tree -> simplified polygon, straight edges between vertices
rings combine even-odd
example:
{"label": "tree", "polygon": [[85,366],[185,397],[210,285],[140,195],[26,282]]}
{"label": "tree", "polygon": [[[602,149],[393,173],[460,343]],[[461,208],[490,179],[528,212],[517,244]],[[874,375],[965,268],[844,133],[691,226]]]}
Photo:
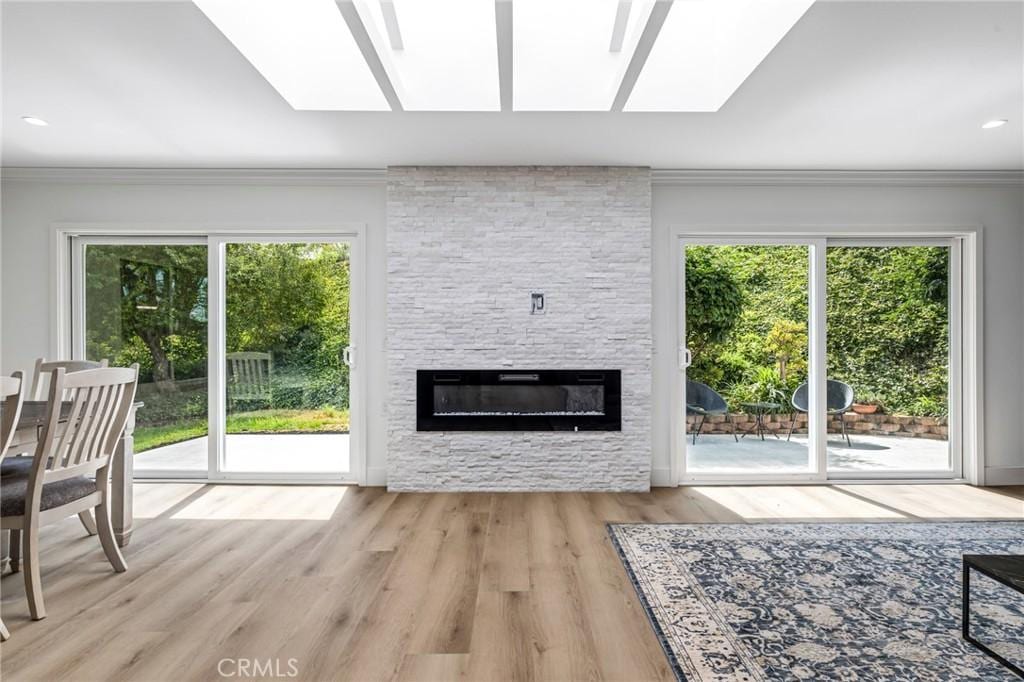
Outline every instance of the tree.
{"label": "tree", "polygon": [[[879,247],[831,246],[826,249],[826,363],[828,376],[852,384],[857,397],[874,395],[893,412],[915,415],[945,415],[948,402],[949,348],[949,248],[922,246]],[[719,388],[733,404],[749,394],[761,369],[775,366],[789,388],[806,379],[806,321],[808,313],[808,250],[801,246],[703,246],[687,248],[687,279],[692,269],[702,281],[712,263],[715,281],[729,280],[740,291],[741,309],[728,325],[711,324],[712,331],[689,336],[688,343],[701,349],[688,375]],[[704,301],[715,299],[701,293],[714,287],[687,281],[687,328],[701,330],[701,316],[708,314],[707,322],[714,323],[716,312],[703,310]]]}
{"label": "tree", "polygon": [[724,342],[737,325],[743,309],[743,292],[735,276],[726,263],[721,262],[709,247],[687,247],[686,254],[686,320],[687,344],[695,356],[700,357],[711,345]]}
{"label": "tree", "polygon": [[[120,245],[116,246],[98,245],[86,249],[86,297],[87,354],[91,357],[108,357],[120,365],[138,361],[150,380],[168,390],[174,385],[176,350],[189,349],[182,359],[186,374],[205,359],[207,289],[206,246]],[[199,358],[188,357],[196,346],[201,350]],[[146,350],[145,357],[139,357],[139,346]]]}
{"label": "tree", "polygon": [[[162,423],[189,415],[197,418],[206,414],[205,380],[207,368],[207,246],[201,245],[89,245],[86,250],[85,276],[86,284],[86,354],[92,358],[108,358],[117,366],[139,362],[143,384],[155,384],[161,396],[147,395],[147,408],[139,417]],[[226,351],[251,350],[273,353],[275,378],[285,406],[295,408],[348,407],[348,373],[343,366],[342,351],[349,343],[349,252],[346,244],[246,243],[228,245],[226,277]],[[195,379],[185,392],[182,380]]]}
{"label": "tree", "polygon": [[779,377],[783,384],[787,384],[787,371],[790,361],[803,357],[807,348],[808,340],[806,325],[788,320],[776,320],[768,334],[765,341],[766,348],[774,355],[777,362]]}
{"label": "tree", "polygon": [[343,408],[348,407],[348,374],[343,365],[342,354],[349,341],[349,295],[350,279],[348,246],[344,244],[292,243],[247,243],[229,245],[227,255],[226,328],[227,352],[255,351],[272,353],[278,386],[274,396],[279,405],[300,408],[331,406]]}

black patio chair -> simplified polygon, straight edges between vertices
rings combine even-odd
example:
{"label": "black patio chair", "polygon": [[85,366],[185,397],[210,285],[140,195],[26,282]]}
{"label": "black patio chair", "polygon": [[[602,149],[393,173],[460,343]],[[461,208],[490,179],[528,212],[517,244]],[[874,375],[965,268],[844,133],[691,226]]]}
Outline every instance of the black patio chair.
{"label": "black patio chair", "polygon": [[[843,433],[849,448],[852,444],[847,431],[845,419],[845,413],[851,409],[854,401],[854,393],[851,386],[841,381],[828,379],[827,381],[826,400],[827,414],[831,416],[839,415]],[[809,393],[808,384],[804,382],[794,391],[791,401],[794,410],[787,440],[789,441],[794,431],[798,412],[805,414],[809,412]]]}
{"label": "black patio chair", "polygon": [[729,413],[727,404],[724,398],[718,393],[705,384],[688,380],[686,394],[686,409],[687,415],[700,415],[701,419],[693,435],[694,444],[703,427],[708,416],[724,416],[727,423],[731,424],[734,437],[738,443],[738,437],[736,433],[736,426]]}

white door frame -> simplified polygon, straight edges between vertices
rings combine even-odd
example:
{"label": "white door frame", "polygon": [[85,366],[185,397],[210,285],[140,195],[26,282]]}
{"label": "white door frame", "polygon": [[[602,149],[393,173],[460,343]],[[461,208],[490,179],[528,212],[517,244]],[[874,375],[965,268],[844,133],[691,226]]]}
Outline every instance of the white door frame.
{"label": "white door frame", "polygon": [[[97,245],[155,245],[207,246],[206,237],[196,236],[138,236],[132,235],[118,236],[85,234],[72,237],[70,245],[70,300],[71,316],[70,325],[70,354],[58,353],[53,357],[70,357],[74,359],[100,359],[85,357],[85,310],[84,289],[80,287],[84,281],[84,252],[86,246]],[[137,479],[206,479],[208,469],[176,469],[148,470],[143,466],[136,466],[133,473]]]}
{"label": "white door frame", "polygon": [[[211,481],[260,482],[358,483],[365,480],[365,462],[363,442],[364,422],[363,400],[355,398],[363,395],[360,356],[364,347],[362,318],[363,278],[362,240],[357,235],[341,232],[296,232],[286,233],[249,232],[211,233],[208,242],[209,274],[208,288],[209,308],[209,390],[210,420],[209,477]],[[340,473],[328,472],[233,472],[225,469],[226,442],[225,423],[227,414],[226,409],[226,245],[238,243],[344,243],[349,245],[350,270],[349,335],[352,361],[349,367],[350,392],[349,407],[350,429],[350,471]]]}
{"label": "white door frame", "polygon": [[[981,225],[930,225],[906,224],[853,226],[845,224],[831,226],[719,225],[704,227],[674,228],[670,235],[674,251],[672,280],[675,299],[671,314],[678,360],[672,388],[671,450],[670,475],[672,483],[735,484],[815,482],[834,480],[850,483],[908,483],[923,482],[985,484],[985,457],[983,431],[983,317],[982,265],[983,231]],[[897,472],[899,479],[884,471],[849,475],[838,472],[828,475],[825,434],[815,453],[819,471],[807,476],[787,474],[688,476],[685,470],[685,373],[682,368],[681,351],[685,343],[685,263],[683,257],[683,243],[703,244],[724,243],[793,244],[802,240],[821,241],[825,248],[818,249],[820,262],[809,292],[809,317],[820,315],[820,353],[809,348],[809,361],[818,360],[824,370],[825,329],[824,318],[824,258],[826,245],[925,245],[929,242],[950,246],[950,441],[953,472]],[[821,371],[819,392],[824,395],[825,371]],[[808,345],[813,346],[817,335],[810,333]],[[824,410],[818,410],[820,420],[824,422]],[[816,289],[821,295],[817,301],[813,295]],[[818,431],[824,433],[825,426],[822,422]],[[953,285],[959,277],[959,288]]]}
{"label": "white door frame", "polygon": [[740,245],[805,247],[808,251],[808,376],[814,378],[809,384],[808,439],[808,470],[773,473],[691,473],[686,470],[686,362],[680,362],[676,381],[674,419],[673,443],[677,451],[673,458],[677,469],[676,483],[809,483],[826,481],[827,456],[824,433],[826,429],[825,412],[825,284],[824,269],[826,240],[822,238],[773,236],[747,236],[719,237],[680,236],[676,242],[675,257],[678,282],[676,287],[678,344],[681,357],[686,344],[685,275],[685,248],[689,245]]}
{"label": "white door frame", "polygon": [[907,480],[951,482],[961,482],[965,479],[963,425],[965,417],[963,396],[965,391],[963,346],[966,334],[962,315],[964,295],[963,265],[964,239],[959,237],[919,238],[904,238],[867,239],[861,238],[831,238],[827,240],[827,247],[859,247],[933,246],[949,248],[948,301],[948,332],[949,336],[947,390],[948,412],[947,416],[950,469],[945,471],[912,470],[888,471],[865,471],[861,472],[843,471],[829,472],[828,479],[838,481],[882,481],[903,482]]}
{"label": "white door frame", "polygon": [[[83,327],[82,250],[77,246],[84,243],[129,244],[148,243],[209,244],[208,257],[216,251],[213,247],[215,241],[233,241],[249,239],[253,241],[343,241],[350,244],[350,343],[353,349],[350,371],[350,471],[342,476],[335,474],[237,474],[221,477],[209,466],[203,479],[222,482],[366,484],[365,426],[366,421],[365,334],[366,286],[365,223],[303,224],[260,223],[256,224],[108,223],[61,223],[52,224],[50,252],[51,307],[49,357],[80,357],[84,351]],[[160,472],[165,479],[195,477],[195,472]],[[208,295],[212,302],[215,276],[215,271],[209,270]],[[214,424],[220,420],[210,417],[210,442],[214,443]],[[216,379],[212,373],[215,358],[210,355],[211,371],[209,378],[211,390]],[[215,313],[212,304],[208,313],[212,324]],[[212,328],[207,338],[210,344],[214,341]],[[214,404],[211,400],[209,412],[214,415]]]}

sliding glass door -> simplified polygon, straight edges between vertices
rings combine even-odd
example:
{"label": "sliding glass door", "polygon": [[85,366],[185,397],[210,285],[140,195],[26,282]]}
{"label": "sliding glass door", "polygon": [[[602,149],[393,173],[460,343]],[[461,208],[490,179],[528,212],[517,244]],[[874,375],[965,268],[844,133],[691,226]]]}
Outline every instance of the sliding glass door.
{"label": "sliding glass door", "polygon": [[[702,243],[684,244],[686,346],[689,365],[686,369],[686,470],[692,474],[719,475],[746,474],[810,474],[816,470],[815,458],[807,440],[808,388],[809,297],[812,244]],[[797,395],[796,408],[790,399]]]}
{"label": "sliding glass door", "polygon": [[222,474],[339,474],[349,472],[350,388],[350,248],[346,242],[278,241],[234,241],[221,244],[224,267],[224,328],[220,344],[223,451],[218,467]]}
{"label": "sliding glass door", "polygon": [[138,398],[144,403],[137,416],[135,469],[137,477],[254,480],[348,481],[358,477],[353,437],[354,353],[353,239],[342,236],[306,235],[169,237],[87,236],[72,239],[72,355],[85,359],[107,359],[114,365],[141,364]]}
{"label": "sliding glass door", "polygon": [[[686,306],[686,342],[690,363],[686,371],[686,399],[687,471],[714,474],[747,473],[809,473],[815,470],[806,436],[809,321],[808,301],[811,246],[800,244],[695,244],[685,244]],[[799,389],[805,400],[796,416],[802,428],[790,435],[791,397]]]}
{"label": "sliding glass door", "polygon": [[834,478],[949,476],[960,476],[961,461],[958,439],[950,440],[951,415],[959,413],[951,379],[959,374],[959,251],[948,241],[873,242],[830,240],[827,251],[827,364],[829,377],[848,384],[854,402],[848,411],[829,414],[828,472]]}
{"label": "sliding glass door", "polygon": [[106,359],[115,366],[140,365],[140,380],[136,397],[146,405],[138,411],[135,435],[135,473],[141,477],[205,477],[207,472],[208,434],[208,305],[207,248],[204,242],[193,239],[166,239],[154,240],[94,238],[80,242],[74,263],[81,294],[75,307],[74,328],[81,345],[80,357],[96,360]]}
{"label": "sliding glass door", "polygon": [[680,378],[676,436],[683,480],[781,480],[958,478],[963,474],[959,424],[961,401],[960,243],[956,240],[730,239],[690,239],[680,243]]}

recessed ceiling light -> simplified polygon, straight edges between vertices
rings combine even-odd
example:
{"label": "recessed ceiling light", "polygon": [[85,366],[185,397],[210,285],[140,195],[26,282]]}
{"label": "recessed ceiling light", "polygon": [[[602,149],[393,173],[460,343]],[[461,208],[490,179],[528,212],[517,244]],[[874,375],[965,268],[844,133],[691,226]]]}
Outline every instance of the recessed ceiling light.
{"label": "recessed ceiling light", "polygon": [[49,125],[47,121],[33,116],[21,116],[22,120],[27,123],[34,126],[44,127]]}
{"label": "recessed ceiling light", "polygon": [[995,119],[987,122],[982,125],[982,129],[993,129],[1001,127],[1007,123],[1007,119]]}

